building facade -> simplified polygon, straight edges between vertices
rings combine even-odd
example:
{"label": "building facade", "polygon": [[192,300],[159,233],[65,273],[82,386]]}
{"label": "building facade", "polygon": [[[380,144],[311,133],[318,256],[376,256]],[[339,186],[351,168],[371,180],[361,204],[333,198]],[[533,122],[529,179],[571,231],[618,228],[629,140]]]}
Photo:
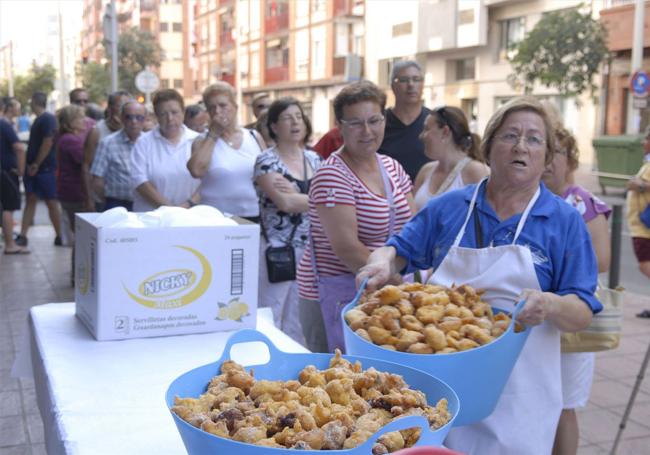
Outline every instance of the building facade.
{"label": "building facade", "polygon": [[[399,10],[388,2],[368,2],[366,10],[366,30],[382,30],[369,40],[366,50],[366,76],[389,91],[389,75],[394,61],[406,59],[418,60],[425,72],[424,104],[429,107],[452,105],[462,108],[475,132],[481,134],[495,109],[513,97],[524,93],[507,82],[512,69],[507,59],[509,46],[524,38],[546,12],[576,7],[582,2],[571,0],[420,0],[400,2]],[[532,91],[535,96],[552,101],[562,116],[565,124],[577,137],[581,153],[581,161],[587,164],[593,163],[592,139],[596,133],[598,121],[595,105],[588,95],[581,97],[579,108],[574,101],[560,98],[556,90],[538,86]],[[591,5],[595,15],[606,1],[593,0]]]}
{"label": "building facade", "polygon": [[[162,52],[161,64],[159,68],[153,70],[158,73],[162,88],[174,88],[186,96],[184,84],[185,75],[184,50],[185,35],[189,29],[190,16],[186,12],[186,1],[180,0],[117,0],[116,5],[118,24],[118,34],[133,27],[150,32],[156,39],[161,46]],[[84,0],[83,9],[83,29],[81,35],[81,46],[82,64],[89,61],[103,63],[107,60],[102,43],[105,35],[104,17],[111,4],[106,0]]]}
{"label": "building facade", "polygon": [[204,87],[217,80],[224,80],[239,88],[242,94],[241,116],[244,122],[251,121],[250,101],[258,92],[269,92],[272,97],[293,96],[302,102],[313,123],[316,135],[323,134],[334,124],[331,102],[340,89],[348,82],[363,77],[363,55],[365,47],[365,0],[209,0],[194,3],[194,19],[195,41],[193,45],[195,64],[194,92],[197,97]]}
{"label": "building facade", "polygon": [[[601,98],[603,102],[603,122],[602,127],[606,134],[613,135],[625,134],[626,128],[628,95],[632,70],[631,65],[631,46],[633,41],[634,25],[634,12],[635,6],[632,1],[615,1],[608,9],[603,9],[600,13],[601,20],[608,31],[608,47],[612,55],[611,63],[605,66],[603,73],[603,92]],[[642,69],[650,72],[650,2],[645,2],[644,19],[644,53],[642,63]],[[650,124],[650,108],[640,109],[640,123],[636,129],[641,132]]]}

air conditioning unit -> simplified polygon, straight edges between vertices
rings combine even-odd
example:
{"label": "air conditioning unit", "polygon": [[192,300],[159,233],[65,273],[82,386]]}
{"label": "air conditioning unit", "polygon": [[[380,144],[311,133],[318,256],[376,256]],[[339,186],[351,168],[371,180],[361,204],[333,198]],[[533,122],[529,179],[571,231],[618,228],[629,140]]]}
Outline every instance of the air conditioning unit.
{"label": "air conditioning unit", "polygon": [[362,75],[362,68],[363,60],[361,56],[357,54],[348,54],[345,59],[344,79],[349,82],[356,81],[360,80]]}

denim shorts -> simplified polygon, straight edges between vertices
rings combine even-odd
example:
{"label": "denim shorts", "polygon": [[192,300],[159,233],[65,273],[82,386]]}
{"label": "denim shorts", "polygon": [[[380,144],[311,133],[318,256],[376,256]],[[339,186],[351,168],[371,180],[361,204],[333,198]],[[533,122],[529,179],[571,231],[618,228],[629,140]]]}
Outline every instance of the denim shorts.
{"label": "denim shorts", "polygon": [[23,181],[26,193],[35,193],[39,199],[48,200],[57,199],[56,182],[56,178],[54,170],[49,171],[40,172],[33,176],[25,175]]}

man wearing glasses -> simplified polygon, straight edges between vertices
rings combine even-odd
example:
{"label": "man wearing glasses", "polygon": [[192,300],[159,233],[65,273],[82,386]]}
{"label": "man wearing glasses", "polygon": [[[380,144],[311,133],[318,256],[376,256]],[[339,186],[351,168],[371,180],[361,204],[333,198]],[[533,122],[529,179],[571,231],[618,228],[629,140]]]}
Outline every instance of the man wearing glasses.
{"label": "man wearing glasses", "polygon": [[424,82],[421,66],[415,61],[409,60],[395,63],[391,73],[391,88],[395,96],[395,106],[386,110],[385,134],[379,152],[393,158],[401,164],[413,182],[418,172],[423,165],[430,161],[424,154],[424,144],[417,138],[423,129],[425,120],[430,111],[422,105],[422,94]]}
{"label": "man wearing glasses", "polygon": [[133,198],[130,184],[131,166],[131,152],[143,129],[146,111],[143,105],[134,100],[128,100],[121,107],[120,121],[123,126],[120,130],[107,136],[99,142],[97,152],[90,171],[92,178],[93,189],[100,199],[105,199],[104,211],[116,207],[123,207],[130,211],[132,208]]}

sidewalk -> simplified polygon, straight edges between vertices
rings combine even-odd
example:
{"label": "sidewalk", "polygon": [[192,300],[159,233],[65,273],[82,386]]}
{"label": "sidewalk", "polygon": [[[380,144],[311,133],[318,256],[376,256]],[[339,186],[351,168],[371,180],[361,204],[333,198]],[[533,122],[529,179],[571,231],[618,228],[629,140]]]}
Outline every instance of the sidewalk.
{"label": "sidewalk", "polygon": [[[43,428],[36,403],[33,381],[10,378],[10,370],[16,350],[27,327],[26,320],[29,308],[33,305],[74,300],[74,293],[69,284],[70,260],[70,248],[53,247],[53,230],[48,226],[36,226],[30,232],[30,247],[33,254],[21,256],[0,256],[0,455],[28,454],[45,454]],[[609,453],[642,361],[650,340],[650,320],[638,319],[633,315],[645,308],[650,308],[650,297],[628,293],[625,306],[624,330],[621,346],[616,350],[597,354],[596,370],[590,401],[587,407],[578,412],[581,430],[579,455],[605,454]],[[618,453],[631,455],[650,454],[650,370],[641,387],[620,444]]]}

